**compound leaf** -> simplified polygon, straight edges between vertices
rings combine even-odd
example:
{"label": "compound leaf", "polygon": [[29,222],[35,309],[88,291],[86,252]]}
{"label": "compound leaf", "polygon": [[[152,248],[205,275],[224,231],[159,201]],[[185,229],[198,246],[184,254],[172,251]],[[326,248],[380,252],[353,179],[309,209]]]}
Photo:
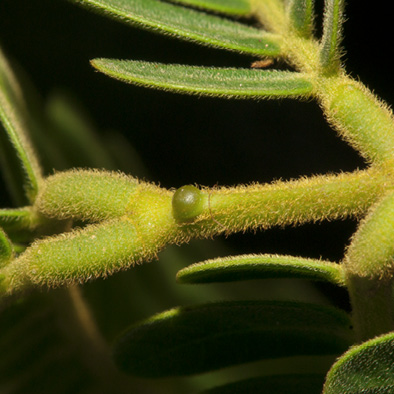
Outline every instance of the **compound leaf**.
{"label": "compound leaf", "polygon": [[348,316],[343,312],[334,308],[311,304],[291,302],[257,301],[234,301],[187,307],[179,307],[159,314],[129,329],[115,344],[115,361],[121,369],[131,374],[146,377],[160,377],[192,374],[250,361],[296,355],[335,354],[344,350],[352,343],[353,334],[351,330]]}
{"label": "compound leaf", "polygon": [[214,68],[178,65],[174,64],[170,65],[138,61],[130,61],[110,59],[94,59],[91,64],[100,71],[116,79],[129,83],[162,89],[186,93],[192,93],[213,96],[236,97],[264,97],[271,98],[275,97],[306,96],[312,91],[313,87],[307,76],[300,73],[281,71],[228,68]]}
{"label": "compound leaf", "polygon": [[315,280],[320,281],[327,281],[341,286],[345,285],[341,265],[320,260],[293,257],[289,256],[267,255],[243,255],[209,260],[200,263],[194,264],[179,271],[177,275],[177,281],[181,283],[204,283],[221,282],[270,278],[298,278]]}
{"label": "compound leaf", "polygon": [[199,42],[206,45],[218,47],[229,50],[265,56],[280,56],[280,39],[276,35],[227,19],[157,0],[74,0],[79,4],[93,9],[126,23],[139,26],[147,29],[156,30],[185,39]]}

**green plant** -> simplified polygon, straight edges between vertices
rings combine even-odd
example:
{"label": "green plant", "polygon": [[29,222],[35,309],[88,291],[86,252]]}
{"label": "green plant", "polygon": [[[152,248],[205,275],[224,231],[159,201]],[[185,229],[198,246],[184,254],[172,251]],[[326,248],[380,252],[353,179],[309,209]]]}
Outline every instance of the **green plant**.
{"label": "green plant", "polygon": [[[135,24],[209,45],[252,55],[264,60],[250,68],[214,68],[95,58],[91,63],[99,71],[126,82],[182,92],[231,98],[286,98],[317,99],[330,125],[368,162],[365,170],[246,186],[212,188],[187,185],[174,191],[116,172],[78,169],[58,172],[50,176],[44,175],[28,139],[34,139],[42,152],[51,152],[60,142],[39,134],[46,125],[38,110],[24,100],[17,80],[4,56],[0,60],[0,115],[5,132],[0,138],[5,178],[16,208],[0,210],[1,291],[4,299],[0,332],[3,336],[4,370],[12,375],[6,383],[15,386],[15,371],[28,371],[16,390],[32,392],[32,375],[37,380],[38,392],[50,391],[57,381],[41,377],[49,366],[62,370],[63,392],[100,392],[149,391],[151,383],[125,379],[110,363],[106,346],[76,285],[101,277],[153,258],[165,245],[238,232],[352,217],[361,221],[340,264],[316,259],[264,254],[211,259],[178,271],[177,280],[183,283],[207,283],[269,278],[300,278],[327,282],[347,289],[352,307],[352,315],[331,306],[287,300],[239,300],[201,304],[202,297],[195,295],[198,305],[174,308],[134,325],[120,336],[115,343],[115,359],[119,368],[134,375],[151,378],[193,374],[250,361],[308,355],[314,363],[321,362],[323,355],[338,355],[355,345],[334,363],[325,380],[323,393],[388,393],[394,391],[392,279],[392,151],[394,147],[392,112],[364,86],[347,75],[342,64],[343,0],[325,0],[322,39],[314,38],[314,1],[250,0],[205,1],[177,0],[178,5],[158,0],[83,0],[80,4],[131,24]],[[273,374],[216,388],[208,392],[321,392],[327,366],[315,373],[301,373],[295,368],[284,373],[279,369]],[[90,167],[105,168],[105,155],[86,131],[77,147],[92,160]],[[44,356],[33,362],[36,369],[14,361],[34,347],[45,349]],[[72,111],[65,117],[52,112],[57,130],[64,126],[72,138]],[[289,64],[289,70],[265,70],[256,67],[267,64],[266,59],[278,59]],[[15,351],[15,327],[21,332],[33,333]],[[37,287],[53,288],[71,285],[70,290],[53,290],[46,294],[28,293]],[[238,22],[233,19],[252,16],[259,22],[259,28]],[[182,382],[179,390],[197,390],[200,383]],[[94,290],[87,299],[93,310],[100,309]],[[230,17],[207,14],[190,7],[201,8]],[[44,335],[34,327],[46,321]],[[215,294],[209,293],[206,299],[214,300]]]}

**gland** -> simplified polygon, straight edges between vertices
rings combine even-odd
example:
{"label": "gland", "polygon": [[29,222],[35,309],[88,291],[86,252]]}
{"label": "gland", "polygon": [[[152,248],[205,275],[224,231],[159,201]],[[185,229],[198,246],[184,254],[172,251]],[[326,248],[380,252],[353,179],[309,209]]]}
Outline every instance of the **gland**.
{"label": "gland", "polygon": [[207,196],[200,190],[196,187],[191,185],[186,185],[176,190],[173,196],[172,200],[172,204],[173,216],[178,222],[183,223],[189,223],[194,221],[203,211],[205,204],[206,198]]}

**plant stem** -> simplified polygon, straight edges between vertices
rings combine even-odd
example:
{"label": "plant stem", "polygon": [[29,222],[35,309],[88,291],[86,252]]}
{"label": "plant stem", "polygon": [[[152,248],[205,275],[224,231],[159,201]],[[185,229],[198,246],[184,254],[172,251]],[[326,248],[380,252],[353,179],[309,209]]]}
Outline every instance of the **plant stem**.
{"label": "plant stem", "polygon": [[316,95],[321,103],[322,108],[329,122],[336,129],[340,136],[356,149],[369,163],[387,163],[392,161],[394,150],[394,123],[393,114],[386,104],[381,101],[370,91],[362,84],[351,79],[350,77],[344,75],[331,78],[321,78],[317,83],[317,91]]}
{"label": "plant stem", "polygon": [[387,280],[377,279],[372,279],[353,275],[347,276],[347,284],[352,306],[354,327],[357,340],[360,342],[394,330],[394,314],[393,291],[393,283],[392,279]]}
{"label": "plant stem", "polygon": [[319,176],[298,180],[261,185],[241,186],[234,188],[222,188],[210,191],[208,205],[205,211],[194,224],[201,229],[205,228],[210,230],[209,236],[215,235],[213,228],[224,230],[229,233],[251,229],[300,224],[308,222],[314,222],[326,219],[331,220],[349,217],[358,217],[365,213],[389,184],[385,176],[375,174],[375,169],[371,168],[366,171],[361,171],[348,174],[341,174],[334,176]]}

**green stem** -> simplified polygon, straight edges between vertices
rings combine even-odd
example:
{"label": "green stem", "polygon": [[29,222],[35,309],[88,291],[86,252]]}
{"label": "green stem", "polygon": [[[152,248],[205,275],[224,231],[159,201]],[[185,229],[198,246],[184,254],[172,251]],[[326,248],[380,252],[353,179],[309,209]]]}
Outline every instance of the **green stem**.
{"label": "green stem", "polygon": [[231,233],[248,229],[267,228],[275,226],[295,225],[315,221],[342,219],[348,217],[359,217],[373,204],[389,184],[382,172],[378,173],[371,167],[370,170],[332,176],[319,176],[286,182],[276,182],[272,184],[261,185],[241,186],[234,188],[223,188],[210,191],[206,209],[199,217],[193,226],[198,226],[199,231],[209,232],[209,236],[215,235],[215,231]]}
{"label": "green stem", "polygon": [[392,279],[388,280],[384,280],[365,278],[353,275],[347,277],[347,284],[352,306],[354,328],[358,341],[364,341],[374,337],[394,330],[394,314],[393,283]]}
{"label": "green stem", "polygon": [[381,101],[361,83],[357,82],[346,76],[339,76],[330,78],[320,78],[317,83],[317,96],[322,106],[324,112],[328,120],[337,131],[341,137],[357,150],[369,163],[386,163],[392,161],[394,153],[394,118],[392,112],[385,103]]}
{"label": "green stem", "polygon": [[393,268],[394,264],[393,258],[394,252],[393,238],[394,232],[394,193],[390,191],[371,207],[369,214],[361,222],[357,231],[352,237],[352,241],[348,248],[342,265],[345,271],[352,305],[355,329],[360,341],[394,330]]}

